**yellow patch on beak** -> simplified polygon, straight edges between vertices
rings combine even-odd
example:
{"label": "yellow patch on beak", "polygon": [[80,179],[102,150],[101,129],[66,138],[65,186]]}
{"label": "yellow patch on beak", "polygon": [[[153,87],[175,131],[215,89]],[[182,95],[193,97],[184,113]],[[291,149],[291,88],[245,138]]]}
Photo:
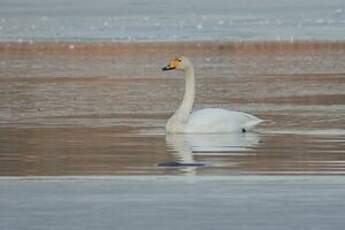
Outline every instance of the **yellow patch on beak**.
{"label": "yellow patch on beak", "polygon": [[171,61],[170,62],[168,65],[163,67],[162,70],[165,71],[171,70],[178,69],[180,68],[181,60],[176,58]]}
{"label": "yellow patch on beak", "polygon": [[176,59],[175,59],[171,61],[169,65],[172,69],[178,69],[180,62]]}

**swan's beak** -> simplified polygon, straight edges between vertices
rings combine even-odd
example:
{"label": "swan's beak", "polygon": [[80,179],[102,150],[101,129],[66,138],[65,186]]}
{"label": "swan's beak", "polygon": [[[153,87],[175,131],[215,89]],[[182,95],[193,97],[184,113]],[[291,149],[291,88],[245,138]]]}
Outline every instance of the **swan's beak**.
{"label": "swan's beak", "polygon": [[180,63],[180,62],[177,58],[173,60],[169,63],[169,64],[163,67],[162,70],[165,71],[177,69]]}
{"label": "swan's beak", "polygon": [[167,65],[163,67],[162,66],[162,71],[174,70],[176,67],[174,67],[169,64],[170,65]]}

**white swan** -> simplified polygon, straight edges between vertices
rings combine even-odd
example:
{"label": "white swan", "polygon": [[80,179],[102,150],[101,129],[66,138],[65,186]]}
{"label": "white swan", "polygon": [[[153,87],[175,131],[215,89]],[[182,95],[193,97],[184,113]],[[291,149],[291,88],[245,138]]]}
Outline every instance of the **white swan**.
{"label": "white swan", "polygon": [[251,129],[258,124],[262,122],[262,120],[252,115],[240,112],[233,111],[217,108],[210,108],[204,109],[191,113],[194,101],[195,93],[195,78],[193,65],[187,57],[174,58],[167,66],[162,67],[162,71],[173,70],[180,70],[185,72],[185,91],[182,103],[166,124],[166,133],[222,133],[241,132],[245,132]]}

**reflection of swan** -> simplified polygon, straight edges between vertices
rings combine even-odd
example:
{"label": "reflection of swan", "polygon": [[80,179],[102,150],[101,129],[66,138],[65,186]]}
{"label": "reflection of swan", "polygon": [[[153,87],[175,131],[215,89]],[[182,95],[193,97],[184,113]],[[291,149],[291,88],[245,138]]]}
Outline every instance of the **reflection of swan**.
{"label": "reflection of swan", "polygon": [[166,136],[166,142],[169,147],[173,147],[175,151],[179,153],[180,160],[186,162],[185,160],[191,159],[190,156],[185,156],[187,152],[189,155],[199,155],[203,154],[212,155],[231,155],[232,153],[236,153],[246,151],[250,151],[253,146],[259,144],[260,140],[259,136],[255,133],[251,133],[239,134],[227,133],[229,134],[186,134],[174,135],[170,134]]}
{"label": "reflection of swan", "polygon": [[185,57],[173,59],[170,64],[162,68],[163,71],[176,69],[177,70],[181,70],[185,72],[185,92],[183,100],[180,106],[170,119],[167,121],[166,130],[169,133],[221,133],[240,132],[244,132],[249,130],[263,121],[252,115],[240,112],[232,111],[216,108],[209,108],[200,110],[190,114],[193,106],[195,91],[195,82],[194,69],[191,62]]}
{"label": "reflection of swan", "polygon": [[259,136],[255,133],[235,134],[227,133],[229,134],[184,134],[176,135],[170,134],[166,136],[166,143],[168,148],[172,150],[172,154],[176,156],[176,162],[165,162],[159,166],[180,167],[184,173],[195,174],[198,166],[213,166],[203,162],[196,162],[193,156],[199,155],[216,156],[231,156],[241,154],[248,154],[252,147],[259,144],[260,140]]}

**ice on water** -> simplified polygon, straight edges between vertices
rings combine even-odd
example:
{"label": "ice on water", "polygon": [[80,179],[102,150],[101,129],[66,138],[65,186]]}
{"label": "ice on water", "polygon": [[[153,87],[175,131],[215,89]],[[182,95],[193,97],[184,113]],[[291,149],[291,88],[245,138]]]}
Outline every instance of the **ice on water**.
{"label": "ice on water", "polygon": [[172,4],[165,2],[149,0],[142,4],[132,1],[119,0],[113,1],[104,0],[95,2],[90,0],[85,1],[77,0],[71,3],[50,1],[34,0],[28,2],[24,0],[4,0],[0,8],[0,41],[53,40],[91,40],[124,41],[128,40],[141,41],[202,40],[232,40],[236,41],[249,40],[284,40],[288,41],[301,40],[342,40],[345,36],[345,1],[337,0],[329,2],[311,0],[279,2],[273,0],[263,1],[218,0],[214,1],[189,1],[177,0]]}

